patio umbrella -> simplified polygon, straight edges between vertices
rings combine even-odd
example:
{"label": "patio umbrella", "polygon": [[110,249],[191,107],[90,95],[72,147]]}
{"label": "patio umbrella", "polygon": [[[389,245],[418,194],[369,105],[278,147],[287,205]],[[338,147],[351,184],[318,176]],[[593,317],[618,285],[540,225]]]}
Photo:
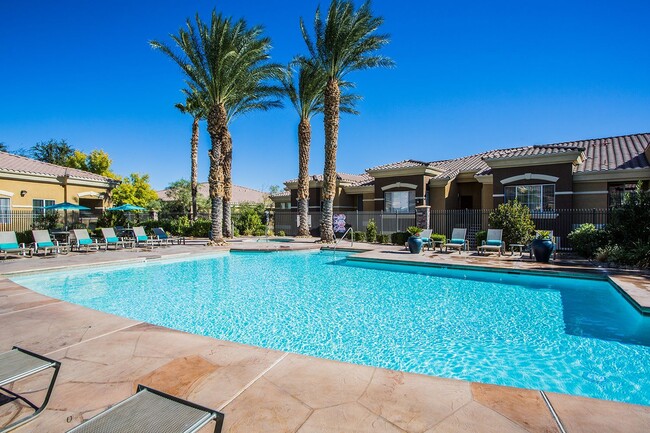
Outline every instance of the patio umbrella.
{"label": "patio umbrella", "polygon": [[45,210],[64,210],[64,229],[67,230],[67,211],[70,210],[78,210],[76,211],[85,210],[90,210],[90,208],[83,206],[67,202],[60,203],[44,207]]}
{"label": "patio umbrella", "polygon": [[[109,211],[122,211],[127,212],[131,211],[146,210],[146,208],[130,204],[127,203],[116,207],[108,208],[106,209]],[[130,226],[130,216],[127,221],[127,226]]]}

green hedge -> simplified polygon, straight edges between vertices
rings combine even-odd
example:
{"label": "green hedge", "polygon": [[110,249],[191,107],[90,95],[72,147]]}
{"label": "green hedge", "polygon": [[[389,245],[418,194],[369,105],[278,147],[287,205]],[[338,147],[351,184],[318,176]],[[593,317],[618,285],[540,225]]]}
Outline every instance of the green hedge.
{"label": "green hedge", "polygon": [[446,236],[442,234],[439,234],[435,233],[430,236],[430,240],[433,242],[434,241],[438,241],[444,243],[442,244],[446,243]]}
{"label": "green hedge", "polygon": [[478,232],[477,232],[475,238],[476,236],[476,245],[479,246],[483,244],[484,243],[482,242],[487,240],[487,232],[486,230],[482,230]]}
{"label": "green hedge", "polygon": [[396,232],[391,234],[391,243],[397,245],[403,246],[411,235],[409,232]]}
{"label": "green hedge", "polygon": [[377,243],[383,244],[387,244],[390,243],[390,239],[389,235],[383,234],[378,234],[376,239]]}

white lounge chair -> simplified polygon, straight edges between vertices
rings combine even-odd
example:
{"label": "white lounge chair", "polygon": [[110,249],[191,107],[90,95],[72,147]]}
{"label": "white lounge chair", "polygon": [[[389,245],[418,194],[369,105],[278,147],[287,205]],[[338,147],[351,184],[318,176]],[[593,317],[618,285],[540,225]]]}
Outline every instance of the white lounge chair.
{"label": "white lounge chair", "polygon": [[467,229],[463,228],[453,228],[451,239],[443,245],[445,248],[445,252],[449,249],[454,249],[458,250],[459,254],[460,254],[462,250],[467,250],[467,244],[466,237]]}
{"label": "white lounge chair", "polygon": [[57,241],[53,240],[48,230],[32,230],[32,235],[34,239],[34,253],[38,253],[43,252],[44,256],[47,256],[48,252],[56,254],[61,253],[66,255],[69,251],[69,246],[65,244],[61,244]]}
{"label": "white lounge chair", "polygon": [[503,229],[488,229],[487,238],[482,244],[476,248],[479,254],[483,253],[484,255],[486,251],[493,252],[497,252],[499,256],[504,252],[505,244],[502,240]]}
{"label": "white lounge chair", "polygon": [[2,254],[4,259],[7,259],[8,254],[25,255],[28,253],[31,258],[33,252],[32,248],[26,247],[27,246],[23,243],[18,244],[15,231],[2,231],[0,234],[0,254]]}
{"label": "white lounge chair", "polygon": [[134,227],[132,228],[135,238],[135,245],[140,247],[141,246],[150,247],[152,248],[156,246],[160,246],[163,242],[161,240],[147,236],[143,227]]}
{"label": "white lounge chair", "polygon": [[91,239],[87,230],[85,229],[74,229],[70,231],[70,245],[71,249],[77,249],[77,251],[81,251],[82,249],[86,251],[96,250],[100,250],[102,246],[106,246],[106,243],[100,243],[95,240]]}
{"label": "white lounge chair", "polygon": [[120,246],[124,248],[132,248],[134,243],[132,240],[128,240],[117,236],[113,228],[101,228],[102,235],[104,239],[104,243],[106,244],[106,250],[110,246],[114,246],[116,250]]}

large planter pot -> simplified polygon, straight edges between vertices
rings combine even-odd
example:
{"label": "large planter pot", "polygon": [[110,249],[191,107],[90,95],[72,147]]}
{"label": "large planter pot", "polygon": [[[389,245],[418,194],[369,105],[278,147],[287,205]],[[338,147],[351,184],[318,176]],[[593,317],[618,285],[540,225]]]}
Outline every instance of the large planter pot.
{"label": "large planter pot", "polygon": [[420,236],[412,236],[408,238],[408,245],[410,253],[414,254],[418,254],[421,253],[423,246],[423,242]]}
{"label": "large planter pot", "polygon": [[548,262],[553,252],[554,246],[553,242],[548,239],[534,239],[531,244],[531,248],[537,262]]}

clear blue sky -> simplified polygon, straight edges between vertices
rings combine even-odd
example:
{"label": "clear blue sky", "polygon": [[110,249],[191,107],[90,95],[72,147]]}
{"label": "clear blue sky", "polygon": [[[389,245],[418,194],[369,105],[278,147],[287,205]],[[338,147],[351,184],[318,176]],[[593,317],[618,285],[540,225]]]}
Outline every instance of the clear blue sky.
{"label": "clear blue sky", "polygon": [[[407,1],[376,0],[372,9],[386,19],[384,31],[391,34],[391,42],[383,52],[398,64],[394,69],[365,71],[349,76],[365,99],[359,104],[360,116],[343,116],[339,140],[338,171],[358,174],[368,167],[409,158],[427,160],[452,158],[490,149],[650,131],[650,1],[639,1]],[[173,106],[182,100],[183,75],[173,62],[147,45],[150,39],[166,40],[197,12],[206,20],[213,8],[253,24],[262,24],[273,41],[273,60],[285,64],[294,54],[306,52],[298,27],[301,15],[311,24],[318,1],[301,0],[267,1],[220,0],[216,2],[167,0],[109,1],[1,1],[0,8],[0,140],[11,149],[29,147],[37,142],[62,138],[79,150],[105,149],[113,159],[113,170],[123,175],[133,172],[149,173],[154,187],[158,189],[179,178],[189,178],[189,143],[191,119],[179,113]],[[289,106],[279,111],[251,114],[234,122],[231,129],[234,143],[233,171],[234,183],[262,190],[297,175],[296,113]],[[322,173],[323,159],[322,117],[314,117],[311,173]],[[200,145],[200,181],[207,179],[209,138],[203,126]]]}

